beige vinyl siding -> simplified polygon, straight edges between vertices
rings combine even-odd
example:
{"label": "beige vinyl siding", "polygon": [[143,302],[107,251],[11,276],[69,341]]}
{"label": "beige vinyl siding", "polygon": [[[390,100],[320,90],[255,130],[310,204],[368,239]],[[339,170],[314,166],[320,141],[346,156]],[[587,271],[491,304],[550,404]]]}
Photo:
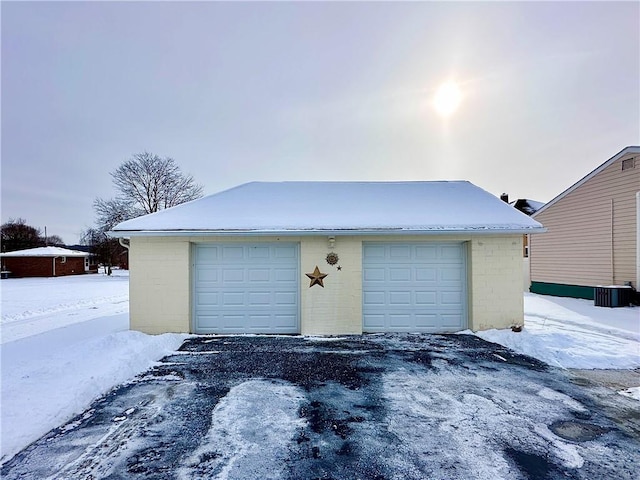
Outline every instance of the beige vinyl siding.
{"label": "beige vinyl siding", "polygon": [[636,270],[636,192],[640,191],[640,157],[636,162],[636,168],[622,171],[622,161],[635,155],[628,154],[615,161],[552,205],[534,217],[548,229],[547,233],[531,236],[531,281],[540,282],[593,286],[601,284],[623,284],[629,281],[635,282]]}

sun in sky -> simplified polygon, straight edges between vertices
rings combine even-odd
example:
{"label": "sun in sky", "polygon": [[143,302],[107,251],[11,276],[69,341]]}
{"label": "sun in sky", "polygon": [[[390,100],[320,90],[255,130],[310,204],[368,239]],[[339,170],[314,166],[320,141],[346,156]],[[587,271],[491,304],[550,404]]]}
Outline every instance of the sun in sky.
{"label": "sun in sky", "polygon": [[444,117],[449,117],[457,110],[462,100],[462,93],[457,83],[451,81],[447,81],[438,87],[433,98],[433,106],[440,115]]}

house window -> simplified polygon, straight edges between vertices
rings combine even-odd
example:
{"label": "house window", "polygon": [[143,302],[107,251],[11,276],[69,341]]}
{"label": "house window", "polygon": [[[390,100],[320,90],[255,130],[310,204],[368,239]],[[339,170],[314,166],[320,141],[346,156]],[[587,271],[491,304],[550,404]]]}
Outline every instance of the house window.
{"label": "house window", "polygon": [[622,171],[635,168],[635,157],[633,158],[626,159],[622,161]]}
{"label": "house window", "polygon": [[66,263],[66,256],[62,256],[61,259],[61,263],[64,263],[62,264]]}

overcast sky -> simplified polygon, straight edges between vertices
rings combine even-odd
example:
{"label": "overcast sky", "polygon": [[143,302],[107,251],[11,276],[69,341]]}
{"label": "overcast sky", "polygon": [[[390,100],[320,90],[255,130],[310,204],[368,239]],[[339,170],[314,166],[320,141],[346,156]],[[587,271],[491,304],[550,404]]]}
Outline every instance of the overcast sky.
{"label": "overcast sky", "polygon": [[[79,232],[94,223],[93,199],[115,195],[109,173],[133,154],[145,151],[172,157],[211,194],[250,180],[468,180],[494,194],[508,192],[511,197],[548,201],[624,147],[640,143],[640,3],[434,3],[183,3],[179,2],[45,3],[1,2],[2,41],[2,222],[19,216],[72,244],[78,241]],[[433,92],[445,81],[457,81],[463,97],[458,109],[447,118],[432,109]]]}

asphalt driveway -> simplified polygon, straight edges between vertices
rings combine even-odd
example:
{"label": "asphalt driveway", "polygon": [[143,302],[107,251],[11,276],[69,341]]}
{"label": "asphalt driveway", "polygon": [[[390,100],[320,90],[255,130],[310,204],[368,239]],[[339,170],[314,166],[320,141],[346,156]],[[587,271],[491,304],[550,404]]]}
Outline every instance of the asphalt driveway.
{"label": "asphalt driveway", "polygon": [[640,414],[637,401],[573,380],[571,375],[470,335],[373,335],[318,339],[295,337],[196,337],[186,341],[177,354],[164,358],[161,365],[109,393],[72,421],[52,431],[2,466],[2,478],[125,479],[207,478],[256,479],[637,479],[640,473]]}

